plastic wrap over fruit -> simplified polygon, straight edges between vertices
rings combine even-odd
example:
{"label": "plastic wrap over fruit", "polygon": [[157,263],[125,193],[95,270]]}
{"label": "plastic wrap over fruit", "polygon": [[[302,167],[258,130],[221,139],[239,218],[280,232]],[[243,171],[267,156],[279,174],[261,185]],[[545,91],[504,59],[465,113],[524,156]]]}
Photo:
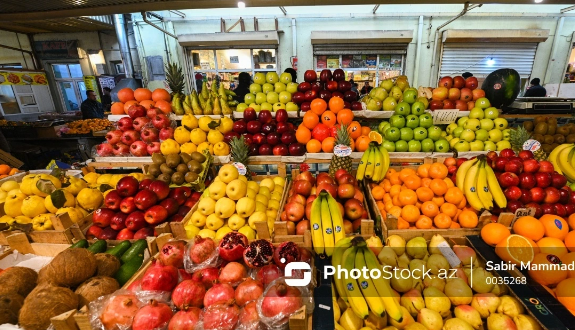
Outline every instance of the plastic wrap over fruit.
{"label": "plastic wrap over fruit", "polygon": [[240,308],[235,303],[233,299],[232,299],[227,302],[215,304],[205,308],[199,322],[195,326],[194,330],[232,330],[236,329],[240,318]]}
{"label": "plastic wrap over fruit", "polygon": [[219,257],[219,253],[217,245],[211,238],[203,238],[197,235],[186,247],[184,258],[184,267],[187,273],[194,273],[195,271],[210,267],[219,267],[222,263],[223,260]]}
{"label": "plastic wrap over fruit", "polygon": [[313,299],[311,292],[307,287],[291,286],[286,283],[286,277],[280,277],[269,284],[261,297],[257,301],[256,305],[260,320],[263,323],[270,329],[282,329],[286,327],[289,321],[290,316],[297,312],[302,306],[306,305],[306,313],[311,314],[314,308]]}

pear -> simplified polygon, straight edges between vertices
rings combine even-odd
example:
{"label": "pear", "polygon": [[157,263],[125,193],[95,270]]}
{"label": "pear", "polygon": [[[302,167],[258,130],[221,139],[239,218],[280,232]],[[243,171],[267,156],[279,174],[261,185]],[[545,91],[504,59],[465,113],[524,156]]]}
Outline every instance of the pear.
{"label": "pear", "polygon": [[398,235],[391,235],[387,237],[385,244],[390,247],[394,250],[397,256],[399,256],[405,253],[406,242],[404,238]]}
{"label": "pear", "polygon": [[481,294],[475,294],[472,299],[471,306],[477,310],[480,314],[482,318],[487,318],[491,313],[495,313],[500,303],[500,298],[495,295],[491,293],[485,293]]}
{"label": "pear", "polygon": [[471,264],[472,260],[477,259],[475,249],[474,251],[471,247],[459,245],[454,245],[453,250],[464,266],[468,266]]}
{"label": "pear", "polygon": [[403,329],[406,330],[427,330],[429,329],[422,324],[418,322],[415,322],[408,325]]}
{"label": "pear", "polygon": [[516,324],[513,321],[510,317],[504,314],[498,313],[492,313],[487,319],[487,328],[490,330],[517,330]]}
{"label": "pear", "polygon": [[387,80],[383,80],[380,84],[379,87],[380,87],[384,88],[388,93],[391,90],[394,85],[392,80],[390,79],[385,79]]}
{"label": "pear", "polygon": [[[390,284],[393,289],[401,293],[407,292],[408,291],[412,289],[413,285],[413,281],[411,277],[403,276],[393,276],[390,280]],[[403,271],[404,276],[407,272],[408,271]]]}
{"label": "pear", "polygon": [[389,96],[383,100],[382,106],[384,111],[394,111],[397,104],[397,100],[393,97],[391,96]]}
{"label": "pear", "polygon": [[444,325],[443,330],[473,330],[472,326],[466,322],[460,319],[456,318],[452,318],[445,321]]}
{"label": "pear", "polygon": [[370,98],[366,104],[366,109],[369,110],[374,111],[378,111],[382,110],[383,104],[381,100],[374,98]]}
{"label": "pear", "polygon": [[482,268],[474,268],[472,274],[472,281],[471,285],[476,293],[487,293],[492,291],[494,286],[495,281],[491,280],[492,274],[484,269]]}
{"label": "pear", "polygon": [[472,300],[473,296],[473,292],[471,288],[460,278],[455,278],[457,279],[452,279],[447,281],[444,292],[450,300],[452,305],[463,305],[470,304]]}
{"label": "pear", "polygon": [[397,267],[398,263],[398,258],[396,254],[392,248],[388,246],[384,246],[381,251],[378,255],[378,258],[381,264],[387,265],[393,267]]}
{"label": "pear", "polygon": [[409,268],[412,274],[416,277],[422,277],[426,270],[426,262],[420,259],[414,259],[409,262]]}
{"label": "pear", "polygon": [[[445,249],[445,245],[449,246],[449,245],[445,239],[441,235],[437,234],[435,234],[431,239],[429,243],[429,252],[430,254],[434,254],[443,255],[441,251],[444,247]],[[439,248],[440,244],[444,246],[443,248]]]}
{"label": "pear", "polygon": [[356,315],[354,311],[350,308],[349,308],[344,311],[339,320],[339,324],[347,330],[358,330],[362,328],[363,324],[363,320]]}
{"label": "pear", "polygon": [[421,293],[422,292],[424,288],[423,281],[422,279],[413,279],[413,281],[412,288],[416,290]]}
{"label": "pear", "polygon": [[503,295],[505,296],[500,297],[500,304],[497,309],[497,312],[504,314],[512,318],[524,313],[524,307],[517,299],[513,297],[508,295]]}
{"label": "pear", "polygon": [[518,330],[540,330],[542,329],[538,322],[532,317],[533,316],[523,314],[515,317],[513,319],[516,325]]}
{"label": "pear", "polygon": [[375,87],[370,93],[370,97],[374,98],[380,101],[382,101],[386,99],[389,96],[387,91],[383,88],[379,87]]}
{"label": "pear", "polygon": [[443,320],[440,314],[436,311],[432,310],[428,308],[422,308],[418,314],[417,321],[423,325],[429,330],[441,330],[443,326]]}
{"label": "pear", "polygon": [[407,254],[406,252],[398,257],[398,261],[397,266],[400,268],[408,268],[411,259]]}
{"label": "pear", "polygon": [[416,289],[412,289],[403,294],[400,300],[401,306],[405,307],[413,317],[416,317],[421,309],[425,307],[425,303],[423,298],[420,292]]}
{"label": "pear", "polygon": [[432,274],[437,275],[443,270],[449,270],[450,268],[449,262],[447,260],[443,255],[435,254],[431,254],[433,255],[430,255],[427,261],[427,267],[430,271]]}
{"label": "pear", "polygon": [[408,82],[407,79],[408,78],[403,79],[399,79],[399,77],[396,81],[396,86],[400,88],[403,91],[410,87]]}
{"label": "pear", "polygon": [[380,238],[376,236],[372,236],[366,240],[367,246],[373,251],[375,255],[378,255],[381,251],[383,247],[383,244]]}
{"label": "pear", "polygon": [[483,320],[482,322],[481,316],[478,311],[469,305],[460,305],[455,307],[454,311],[455,317],[464,321],[468,323],[475,329],[479,329],[483,324]]}
{"label": "pear", "polygon": [[503,284],[495,284],[493,290],[490,292],[498,296],[502,296],[508,293],[509,292],[507,286]]}
{"label": "pear", "polygon": [[446,317],[450,315],[451,302],[449,298],[445,294],[434,287],[429,287],[423,290],[425,306],[430,309],[434,310],[439,313],[442,317]]}
{"label": "pear", "polygon": [[420,259],[424,257],[427,253],[427,244],[424,238],[422,237],[415,237],[408,241],[406,245],[406,253],[413,258],[418,259]]}
{"label": "pear", "polygon": [[389,324],[390,324],[398,329],[403,329],[408,325],[415,322],[415,321],[411,315],[404,306],[400,306],[400,308],[402,312],[402,321],[398,322],[392,318],[389,318]]}
{"label": "pear", "polygon": [[438,289],[439,291],[443,292],[446,284],[446,280],[435,275],[430,276],[432,277],[426,277],[423,281],[424,287],[426,288],[430,287],[434,287]]}
{"label": "pear", "polygon": [[380,329],[387,325],[387,313],[382,317],[380,317],[376,315],[372,312],[370,311],[368,318],[364,320],[365,325],[367,328],[376,329]]}
{"label": "pear", "polygon": [[395,100],[399,102],[402,99],[403,95],[403,91],[400,87],[396,86],[394,86],[389,93],[389,96],[393,97]]}

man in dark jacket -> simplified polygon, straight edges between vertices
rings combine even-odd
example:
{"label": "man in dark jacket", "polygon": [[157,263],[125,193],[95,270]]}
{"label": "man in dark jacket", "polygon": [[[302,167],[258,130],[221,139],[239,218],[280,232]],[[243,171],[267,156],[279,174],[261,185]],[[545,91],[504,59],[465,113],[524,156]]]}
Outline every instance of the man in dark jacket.
{"label": "man in dark jacket", "polygon": [[237,94],[233,98],[240,103],[244,103],[244,98],[246,94],[250,93],[249,88],[249,87],[251,83],[251,76],[246,72],[241,72],[238,77],[238,86],[233,91]]}
{"label": "man in dark jacket", "polygon": [[535,78],[531,80],[530,85],[531,85],[527,90],[524,95],[524,97],[546,97],[546,89],[540,85],[540,80],[539,78]]}
{"label": "man in dark jacket", "polygon": [[101,120],[104,116],[104,112],[103,107],[101,103],[97,101],[95,92],[91,90],[87,90],[86,93],[88,98],[82,102],[81,106],[81,110],[83,118],[84,119],[100,118]]}

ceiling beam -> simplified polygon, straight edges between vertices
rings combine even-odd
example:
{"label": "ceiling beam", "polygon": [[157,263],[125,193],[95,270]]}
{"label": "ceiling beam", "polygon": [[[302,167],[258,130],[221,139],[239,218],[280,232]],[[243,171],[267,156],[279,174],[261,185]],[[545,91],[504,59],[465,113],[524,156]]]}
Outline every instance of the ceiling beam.
{"label": "ceiling beam", "polygon": [[575,5],[573,6],[567,7],[560,10],[561,14],[562,13],[568,12],[575,9]]}
{"label": "ceiling beam", "polygon": [[283,6],[279,6],[280,10],[282,11],[284,15],[287,15],[287,11],[286,10]]}

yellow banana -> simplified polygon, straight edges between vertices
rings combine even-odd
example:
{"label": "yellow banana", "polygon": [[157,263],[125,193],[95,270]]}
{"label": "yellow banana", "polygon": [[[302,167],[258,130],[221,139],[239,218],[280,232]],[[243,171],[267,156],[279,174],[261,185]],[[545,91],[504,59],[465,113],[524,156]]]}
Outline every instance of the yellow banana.
{"label": "yellow banana", "polygon": [[357,280],[353,279],[350,275],[351,271],[355,268],[355,259],[358,248],[354,246],[352,246],[345,251],[342,257],[343,259],[343,268],[347,270],[348,274],[347,278],[343,278],[344,286],[348,299],[348,303],[354,312],[358,317],[362,319],[366,319],[369,315],[369,311],[367,303],[360,290]]}
{"label": "yellow banana", "polygon": [[375,152],[373,147],[371,147],[368,149],[369,153],[368,160],[367,162],[365,174],[365,178],[370,179],[373,177],[374,170],[375,166]]}
{"label": "yellow banana", "polygon": [[363,326],[364,322],[362,319],[357,316],[351,308],[347,308],[341,315],[339,323],[341,328],[338,328],[337,323],[335,329],[338,330],[342,328],[345,330],[361,330],[362,326]]}
{"label": "yellow banana", "polygon": [[368,305],[371,311],[375,314],[380,317],[385,315],[385,308],[383,302],[378,293],[371,279],[363,276],[363,270],[366,266],[364,255],[364,249],[359,249],[356,254],[355,261],[355,268],[359,270],[361,274],[357,281],[359,286]]}
{"label": "yellow banana", "polygon": [[[392,318],[396,321],[400,323],[402,322],[403,315],[398,303],[395,299],[392,290],[388,281],[382,277],[378,277],[373,279],[372,280],[375,287],[377,291],[379,296],[383,302],[388,316]],[[377,258],[371,249],[367,248],[368,249],[364,249],[364,255],[366,266],[370,269],[382,269]]]}
{"label": "yellow banana", "polygon": [[310,221],[311,229],[312,241],[316,254],[324,254],[324,245],[322,232],[321,217],[321,198],[316,198],[313,202],[311,212],[311,217]]}
{"label": "yellow banana", "polygon": [[487,173],[487,181],[489,190],[496,204],[501,208],[506,208],[507,204],[507,200],[494,173],[491,167],[485,165],[485,169]]}
{"label": "yellow banana", "polygon": [[575,149],[571,146],[563,149],[560,151],[557,157],[557,161],[559,166],[563,172],[563,174],[568,180],[572,182],[575,181],[575,168],[572,167],[569,161],[572,156],[572,154]]}
{"label": "yellow banana", "polygon": [[325,196],[326,192],[322,192],[319,197],[321,200],[321,220],[322,224],[323,240],[325,249],[324,250],[327,256],[332,256],[335,244],[333,225],[329,206],[327,196]]}
{"label": "yellow banana", "polygon": [[374,160],[375,158],[374,167],[374,172],[372,177],[372,181],[377,182],[381,181],[381,172],[383,168],[383,156],[377,147],[373,147],[372,149],[373,149],[375,155]]}
{"label": "yellow banana", "polygon": [[572,144],[563,144],[558,146],[549,154],[548,159],[554,166],[555,170],[560,174],[564,174],[563,173],[558,164],[557,159],[558,154],[564,149],[574,145]]}
{"label": "yellow banana", "polygon": [[460,190],[464,191],[464,184],[467,172],[478,160],[476,159],[472,159],[474,160],[469,160],[465,162],[461,165],[457,171],[456,178],[456,185]]}
{"label": "yellow banana", "polygon": [[476,162],[469,170],[466,175],[466,178],[464,184],[464,189],[463,191],[466,197],[468,202],[474,209],[479,210],[483,209],[483,205],[477,194],[477,179],[480,162]]}
{"label": "yellow banana", "polygon": [[347,329],[342,326],[337,322],[335,322],[335,330],[349,330]]}
{"label": "yellow banana", "polygon": [[[332,256],[332,266],[336,267],[342,265],[342,258],[345,251],[351,246],[351,242],[353,237],[345,237],[335,243],[335,248],[334,252]],[[346,301],[347,301],[347,297],[345,287],[343,281],[343,279],[337,276],[333,276],[334,280],[336,289],[340,297]]]}
{"label": "yellow banana", "polygon": [[485,161],[483,161],[480,166],[478,175],[477,180],[477,194],[479,198],[485,209],[490,210],[493,208],[493,199],[488,187],[487,180],[487,174]]}
{"label": "yellow banana", "polygon": [[334,235],[334,242],[336,243],[345,238],[345,233],[343,225],[343,217],[340,210],[336,200],[328,193],[327,198],[333,227]]}
{"label": "yellow banana", "polygon": [[366,169],[368,157],[369,157],[369,150],[370,149],[366,150],[362,156],[358,165],[358,167],[356,175],[356,179],[359,181],[363,180]]}
{"label": "yellow banana", "polygon": [[341,311],[337,302],[337,300],[335,290],[335,285],[332,285],[331,290],[332,288],[332,301],[334,317],[334,321],[337,323],[338,322],[341,315]]}
{"label": "yellow banana", "polygon": [[380,145],[379,148],[380,152],[382,153],[383,159],[383,166],[381,179],[382,181],[385,177],[389,168],[390,164],[390,159],[388,151],[384,147]]}

